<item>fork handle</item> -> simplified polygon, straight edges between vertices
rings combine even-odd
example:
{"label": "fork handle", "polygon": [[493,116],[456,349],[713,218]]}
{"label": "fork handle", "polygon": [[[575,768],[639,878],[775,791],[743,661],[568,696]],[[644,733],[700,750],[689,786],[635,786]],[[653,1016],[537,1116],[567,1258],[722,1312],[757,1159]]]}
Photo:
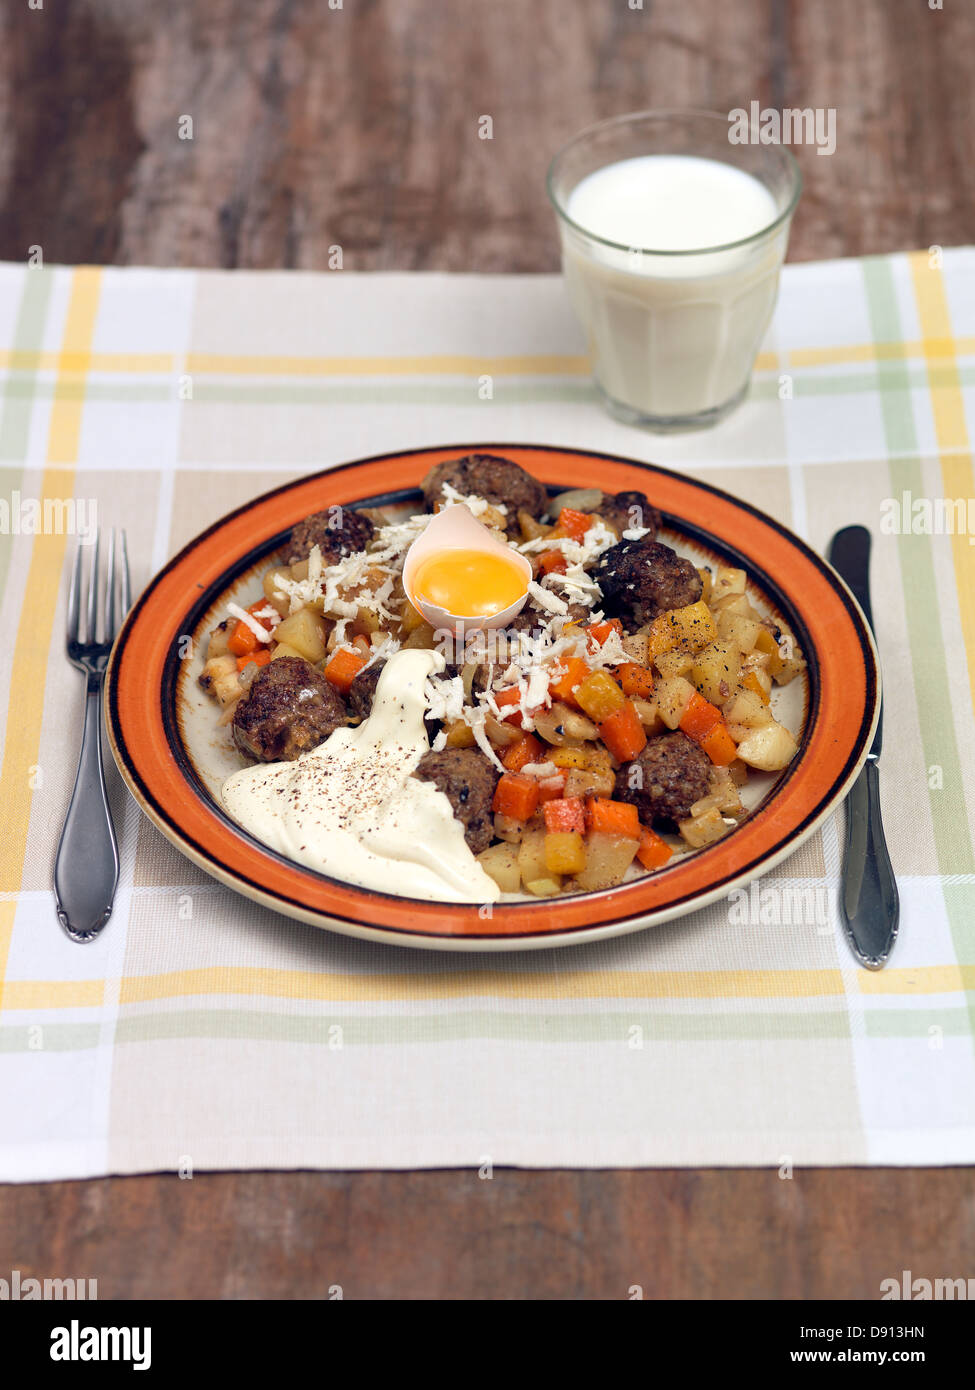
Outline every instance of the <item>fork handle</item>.
{"label": "fork handle", "polygon": [[110,918],[119,874],[118,848],[107,797],[102,758],[102,678],[99,673],[88,676],[82,744],[73,792],[59,843],[54,870],[54,887],[58,918],[68,937],[79,942],[94,940]]}

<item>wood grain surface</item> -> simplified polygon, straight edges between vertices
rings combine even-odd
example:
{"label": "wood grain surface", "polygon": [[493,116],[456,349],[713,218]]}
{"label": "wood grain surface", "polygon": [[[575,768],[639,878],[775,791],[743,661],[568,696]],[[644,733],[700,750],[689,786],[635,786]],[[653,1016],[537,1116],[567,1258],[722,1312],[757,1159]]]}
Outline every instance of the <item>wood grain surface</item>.
{"label": "wood grain surface", "polygon": [[[644,0],[384,0],[165,0],[47,0],[39,11],[22,2],[0,11],[0,259],[21,260],[38,244],[47,262],[320,268],[338,244],[348,268],[547,271],[558,261],[543,172],[553,151],[586,122],[646,106],[835,107],[838,148],[827,158],[799,148],[806,188],[793,233],[791,259],[857,255],[970,240],[975,222],[971,57],[975,47],[975,8],[950,0],[934,11],[922,0],[837,0],[812,6],[795,0]],[[877,1298],[881,1279],[907,1268],[930,1277],[975,1275],[975,1205],[967,1170],[799,1170],[791,1180],[757,1171],[499,1172],[488,1182],[470,1172],[169,1175],[0,1188],[0,1272],[97,1278],[101,1297],[317,1298],[339,1284],[348,1298],[613,1299],[640,1285],[646,1297]],[[480,117],[491,116],[493,139],[478,138]]]}

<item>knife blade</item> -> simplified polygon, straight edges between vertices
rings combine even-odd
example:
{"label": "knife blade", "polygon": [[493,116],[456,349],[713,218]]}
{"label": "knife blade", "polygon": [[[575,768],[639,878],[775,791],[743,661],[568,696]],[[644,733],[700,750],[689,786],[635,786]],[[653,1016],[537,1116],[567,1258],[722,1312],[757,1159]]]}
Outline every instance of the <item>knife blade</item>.
{"label": "knife blade", "polygon": [[[844,929],[854,956],[868,969],[879,970],[885,965],[897,936],[899,921],[899,896],[883,830],[879,784],[879,758],[882,746],[883,702],[867,759],[846,800],[846,831],[841,886],[841,907]],[[839,530],[830,542],[827,558],[853,593],[873,631],[869,581],[871,534],[864,526],[854,525]]]}

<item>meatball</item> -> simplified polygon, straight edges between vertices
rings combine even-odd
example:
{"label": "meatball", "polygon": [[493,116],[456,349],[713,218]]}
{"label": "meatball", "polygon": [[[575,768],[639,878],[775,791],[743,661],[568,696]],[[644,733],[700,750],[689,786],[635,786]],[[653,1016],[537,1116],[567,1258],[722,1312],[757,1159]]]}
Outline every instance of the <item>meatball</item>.
{"label": "meatball", "polygon": [[651,738],[636,759],[621,766],[616,775],[615,798],[637,806],[642,821],[648,825],[656,819],[678,820],[687,817],[694,803],[709,793],[711,761],[700,747],[683,733],[678,731]]}
{"label": "meatball", "polygon": [[494,838],[492,803],[499,774],[483,754],[473,749],[451,748],[437,752],[431,751],[422,757],[413,774],[422,780],[433,782],[449,799],[456,818],[464,825],[465,838],[473,853],[478,853],[487,848]]}
{"label": "meatball", "polygon": [[474,454],[459,459],[445,461],[436,465],[428,472],[421,485],[427,509],[431,510],[443,500],[442,489],[445,482],[462,494],[482,497],[490,503],[507,507],[506,523],[508,534],[519,533],[517,514],[522,509],[538,519],[548,506],[548,495],[544,485],[516,463],[502,457],[486,454]]}
{"label": "meatball", "polygon": [[703,589],[701,578],[691,562],[677,555],[670,547],[652,540],[648,536],[637,540],[625,540],[603,552],[592,572],[602,591],[606,614],[630,621],[637,628],[669,609],[684,607],[700,599]]}
{"label": "meatball", "polygon": [[649,534],[647,538],[653,540],[661,526],[661,515],[650,503],[645,494],[639,491],[624,491],[614,495],[610,494],[605,495],[602,503],[594,514],[599,516],[612,525],[620,536],[628,529],[645,528]]}
{"label": "meatball", "polygon": [[320,744],[338,727],[347,723],[347,713],[342,695],[310,663],[299,657],[283,657],[273,660],[260,669],[249,690],[237,703],[232,722],[233,737],[238,748],[250,757],[265,762],[293,760],[303,752]]}
{"label": "meatball", "polygon": [[343,556],[365,549],[374,534],[375,527],[368,517],[351,509],[335,506],[312,515],[297,524],[292,530],[287,563],[292,564],[308,558],[313,546],[319,545],[324,565],[336,564]]}
{"label": "meatball", "polygon": [[348,694],[349,711],[351,715],[361,720],[368,718],[371,712],[376,689],[385,662],[375,662],[356,675],[351,683]]}

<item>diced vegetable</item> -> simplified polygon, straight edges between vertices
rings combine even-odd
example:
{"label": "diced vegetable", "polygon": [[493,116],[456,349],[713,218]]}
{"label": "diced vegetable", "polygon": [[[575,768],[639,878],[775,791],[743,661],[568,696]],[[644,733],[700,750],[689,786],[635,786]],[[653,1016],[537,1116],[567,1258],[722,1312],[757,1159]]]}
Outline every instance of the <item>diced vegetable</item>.
{"label": "diced vegetable", "polygon": [[542,552],[538,562],[540,574],[545,575],[554,573],[565,574],[568,568],[566,557],[558,550]]}
{"label": "diced vegetable", "polygon": [[648,736],[658,734],[666,727],[661,719],[656,701],[650,701],[635,699],[633,703],[638,717]]}
{"label": "diced vegetable", "polygon": [[676,647],[687,652],[695,652],[714,639],[717,633],[710,609],[702,600],[681,608],[670,610],[654,619],[650,627],[649,636],[650,652],[654,659]]}
{"label": "diced vegetable", "polygon": [[415,607],[409,599],[404,599],[400,617],[403,634],[407,635],[423,625],[426,621],[421,613]]}
{"label": "diced vegetable", "polygon": [[473,730],[463,719],[457,719],[450,722],[445,728],[446,738],[445,746],[451,748],[470,748],[476,746],[476,741]]}
{"label": "diced vegetable", "polygon": [[477,859],[483,870],[495,881],[502,892],[515,893],[521,889],[521,875],[518,863],[518,851],[515,846],[507,843],[499,843],[491,846],[477,855]]}
{"label": "diced vegetable", "polygon": [[700,741],[700,745],[713,764],[720,766],[728,766],[739,756],[737,747],[725,723],[721,722],[713,727]]}
{"label": "diced vegetable", "polygon": [[729,724],[739,724],[751,728],[757,728],[773,722],[773,717],[768,706],[762,698],[761,694],[757,694],[752,690],[739,687],[723,707],[724,717]]}
{"label": "diced vegetable", "polygon": [[660,716],[668,728],[672,730],[679,726],[684,712],[691,700],[697,693],[692,685],[683,677],[678,676],[658,681],[655,688],[655,696]]}
{"label": "diced vegetable", "polygon": [[543,827],[533,827],[525,829],[517,854],[518,864],[522,882],[527,889],[532,882],[541,880],[549,876],[545,861],[545,838],[547,833]]}
{"label": "diced vegetable", "polygon": [[561,771],[549,777],[538,779],[539,799],[540,807],[554,799],[559,799],[563,797],[567,774]]}
{"label": "diced vegetable", "polygon": [[229,653],[229,639],[232,625],[228,623],[219,625],[210,632],[207,645],[206,656],[209,660]]}
{"label": "diced vegetable", "polygon": [[402,643],[402,649],[410,650],[414,649],[431,650],[435,648],[436,640],[435,628],[424,619],[420,624],[412,628]]}
{"label": "diced vegetable", "polygon": [[666,678],[689,675],[694,663],[693,655],[679,648],[675,648],[669,651],[661,653],[655,658],[655,664],[660,675]]}
{"label": "diced vegetable", "polygon": [[622,638],[622,645],[627,654],[634,663],[645,667],[649,666],[651,659],[649,637],[645,631],[634,633]]}
{"label": "diced vegetable", "polygon": [[[238,619],[232,629],[227,642],[227,648],[235,656],[242,656],[254,651],[261,645],[261,641],[251,627],[241,619]],[[266,607],[266,600],[262,599],[245,610],[253,617],[256,610]],[[267,630],[270,636],[270,627],[264,620],[256,619],[259,624]]]}
{"label": "diced vegetable", "polygon": [[753,650],[763,626],[756,619],[726,610],[718,615],[718,630],[721,636],[733,642],[742,654],[747,654]]}
{"label": "diced vegetable", "polygon": [[702,815],[679,822],[679,829],[682,837],[693,848],[703,848],[715,842],[724,836],[730,828],[717,808],[712,807]]}
{"label": "diced vegetable", "polygon": [[502,815],[524,821],[529,819],[537,807],[539,798],[537,781],[523,774],[506,772],[500,778],[496,787],[492,804],[493,811]]}
{"label": "diced vegetable", "polygon": [[524,835],[526,827],[525,822],[503,815],[495,814],[493,818],[494,833],[497,838],[506,842],[514,844],[520,843]]}
{"label": "diced vegetable", "polygon": [[587,891],[598,891],[614,887],[621,883],[637,852],[639,840],[633,836],[608,834],[596,831],[588,836],[586,844],[587,856],[585,868],[575,877],[574,883],[577,888]]}
{"label": "diced vegetable", "polygon": [[548,760],[552,762],[558,767],[565,769],[580,768],[588,768],[588,752],[584,748],[563,747],[548,750]]}
{"label": "diced vegetable", "polygon": [[612,755],[621,763],[636,757],[647,742],[647,736],[632,701],[627,701],[622,708],[601,722],[599,726],[600,736]]}
{"label": "diced vegetable", "polygon": [[302,653],[295,648],[286,643],[278,643],[271,654],[271,660],[287,657],[297,657],[303,659]]}
{"label": "diced vegetable", "polygon": [[718,708],[695,691],[691,697],[680,719],[680,728],[691,738],[699,742],[718,724],[722,722],[722,714]]}
{"label": "diced vegetable", "polygon": [[326,656],[328,628],[322,617],[307,607],[299,610],[282,621],[275,630],[275,639],[284,642],[298,650],[304,658],[313,664],[320,662]]}
{"label": "diced vegetable", "polygon": [[597,670],[592,672],[576,689],[575,693],[577,701],[586,714],[599,725],[625,706],[625,698],[619,685],[605,671]]}
{"label": "diced vegetable", "polygon": [[591,797],[586,804],[587,827],[591,833],[603,833],[619,836],[627,836],[638,839],[641,832],[638,810],[635,805],[602,797]]}
{"label": "diced vegetable", "polygon": [[546,866],[550,873],[563,875],[580,873],[586,866],[586,850],[582,835],[577,831],[555,831],[546,833],[544,844]]}
{"label": "diced vegetable", "polygon": [[617,669],[616,673],[624,694],[628,697],[648,700],[652,697],[654,685],[652,673],[645,667],[635,662],[621,664]]}
{"label": "diced vegetable", "polygon": [[765,705],[770,704],[771,686],[771,678],[767,672],[753,667],[743,672],[740,677],[742,686],[746,689],[758,695]]}
{"label": "diced vegetable", "polygon": [[672,856],[673,850],[664,840],[651,829],[647,827],[642,827],[636,856],[644,867],[650,870],[659,868],[666,864]]}
{"label": "diced vegetable", "polygon": [[586,828],[584,803],[582,799],[573,797],[548,801],[543,807],[543,811],[546,828],[551,832],[559,831],[564,832],[575,831],[583,834]]}
{"label": "diced vegetable", "polygon": [[522,768],[529,764],[544,761],[546,755],[542,743],[530,733],[525,733],[502,754],[501,760],[508,771],[515,772],[520,772]]}
{"label": "diced vegetable", "polygon": [[761,727],[753,729],[737,744],[737,756],[748,765],[763,771],[777,771],[786,767],[796,754],[798,746],[791,732],[778,722],[774,721]]}
{"label": "diced vegetable", "polygon": [[512,686],[500,691],[493,692],[493,697],[498,708],[501,712],[501,719],[514,724],[519,728],[523,726],[523,718],[520,710],[514,709],[507,713],[508,707],[521,704],[521,692],[518,686]]}
{"label": "diced vegetable", "polygon": [[564,507],[560,510],[556,526],[556,531],[580,543],[593,523],[592,517],[583,512],[568,507]]}
{"label": "diced vegetable", "polygon": [[259,667],[268,664],[271,659],[271,651],[266,647],[262,647],[245,656],[240,656],[236,658],[236,663],[238,671],[243,671],[247,665],[253,664]]}
{"label": "diced vegetable", "polygon": [[745,594],[747,576],[744,569],[720,566],[712,582],[710,601],[713,604],[728,596]]}
{"label": "diced vegetable", "polygon": [[540,709],[532,713],[536,732],[547,742],[560,746],[572,741],[584,741],[596,738],[598,731],[596,725],[584,715],[560,702],[554,702],[550,709]]}
{"label": "diced vegetable", "polygon": [[556,680],[550,683],[550,691],[554,699],[577,707],[575,688],[589,675],[590,669],[587,663],[581,658],[568,657],[560,659],[559,666],[565,668],[564,673]]}
{"label": "diced vegetable", "polygon": [[736,684],[741,664],[741,654],[736,644],[729,640],[718,639],[710,643],[698,653],[689,675],[691,681],[705,699],[716,705],[721,705],[728,699]]}
{"label": "diced vegetable", "polygon": [[346,648],[339,648],[329,659],[324,668],[324,674],[327,680],[343,693],[347,693],[355,677],[366,664],[366,659],[359,652]]}
{"label": "diced vegetable", "polygon": [[525,883],[526,891],[537,897],[545,897],[557,895],[561,890],[561,878],[554,876],[547,876],[535,879]]}
{"label": "diced vegetable", "polygon": [[618,619],[607,619],[590,625],[587,630],[588,644],[590,650],[594,651],[604,644],[614,632],[622,639],[623,633],[622,622]]}

